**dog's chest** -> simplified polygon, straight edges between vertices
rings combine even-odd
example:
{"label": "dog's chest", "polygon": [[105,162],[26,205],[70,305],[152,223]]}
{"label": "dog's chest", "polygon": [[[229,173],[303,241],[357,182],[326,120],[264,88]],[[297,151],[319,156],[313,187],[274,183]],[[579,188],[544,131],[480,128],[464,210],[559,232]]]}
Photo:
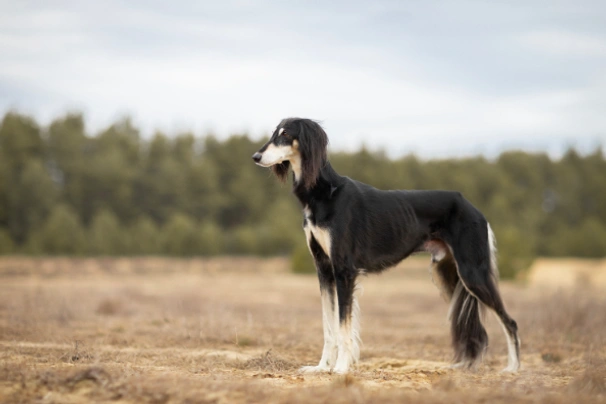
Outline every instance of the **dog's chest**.
{"label": "dog's chest", "polygon": [[305,218],[304,225],[304,229],[308,246],[311,252],[311,242],[312,236],[317,242],[320,246],[326,255],[330,258],[331,256],[331,238],[329,229],[327,228],[317,226],[314,224],[313,215],[309,207],[304,207],[303,213]]}

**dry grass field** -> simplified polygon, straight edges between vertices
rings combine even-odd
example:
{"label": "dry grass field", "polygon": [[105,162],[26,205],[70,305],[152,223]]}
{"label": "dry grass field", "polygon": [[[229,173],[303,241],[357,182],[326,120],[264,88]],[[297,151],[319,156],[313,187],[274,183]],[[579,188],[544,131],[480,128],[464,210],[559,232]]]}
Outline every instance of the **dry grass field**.
{"label": "dry grass field", "polygon": [[362,278],[362,361],[350,375],[299,375],[297,368],[317,362],[323,342],[319,293],[316,277],[288,274],[285,260],[230,259],[196,260],[140,259],[126,260],[79,260],[61,259],[33,260],[13,258],[0,260],[0,401],[6,402],[83,403],[87,402],[214,403],[256,402],[260,403],[289,402],[362,403],[366,402],[489,403],[569,403],[606,402],[606,297],[603,291],[588,289],[552,289],[502,282],[501,287],[510,313],[518,321],[522,343],[522,370],[516,374],[499,373],[506,364],[506,346],[503,334],[491,314],[486,317],[490,346],[482,366],[473,372],[447,369],[451,355],[447,308],[427,273],[428,259],[413,260],[382,275]]}

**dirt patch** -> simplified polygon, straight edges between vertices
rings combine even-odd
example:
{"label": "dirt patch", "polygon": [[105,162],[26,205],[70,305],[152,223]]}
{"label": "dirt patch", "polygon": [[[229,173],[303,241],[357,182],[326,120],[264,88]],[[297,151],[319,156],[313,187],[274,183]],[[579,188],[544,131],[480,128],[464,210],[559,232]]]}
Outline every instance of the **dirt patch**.
{"label": "dirt patch", "polygon": [[482,366],[472,371],[450,369],[451,351],[446,306],[427,274],[427,260],[413,261],[408,267],[395,269],[383,275],[362,278],[362,358],[349,375],[298,374],[299,367],[317,363],[322,349],[322,324],[317,278],[290,274],[284,271],[253,272],[232,270],[223,272],[158,270],[147,274],[111,269],[71,275],[77,266],[62,268],[53,276],[5,274],[0,285],[0,402],[147,402],[152,403],[185,402],[229,403],[238,402],[491,402],[602,402],[606,401],[606,298],[600,293],[585,289],[540,293],[523,285],[500,283],[508,309],[519,325],[522,342],[522,370],[515,374],[499,373],[506,366],[506,342],[498,323],[489,315],[485,321],[491,342]]}

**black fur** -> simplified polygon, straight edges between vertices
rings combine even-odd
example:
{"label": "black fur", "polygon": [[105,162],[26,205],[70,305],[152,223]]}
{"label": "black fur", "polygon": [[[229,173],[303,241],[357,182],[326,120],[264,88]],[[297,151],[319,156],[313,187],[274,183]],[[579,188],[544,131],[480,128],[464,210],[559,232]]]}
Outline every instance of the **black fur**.
{"label": "black fur", "polygon": [[451,309],[451,327],[452,343],[454,350],[454,361],[464,366],[473,366],[483,355],[488,345],[488,336],[484,327],[481,321],[481,303],[474,297],[461,285],[459,285],[460,292],[455,294]]}
{"label": "black fur", "polygon": [[[311,189],[316,183],[318,179],[320,171],[325,163],[327,163],[327,155],[326,151],[328,143],[328,139],[326,134],[322,128],[315,122],[308,120],[297,120],[298,128],[296,134],[299,146],[299,150],[301,155],[302,171],[302,178],[300,182],[307,189]],[[286,129],[287,136],[289,136],[291,129]]]}
{"label": "black fur", "polygon": [[[300,172],[295,173],[293,191],[307,214],[303,225],[330,231],[331,251],[324,251],[312,232],[308,241],[318,272],[321,289],[330,292],[336,289],[339,307],[339,321],[350,321],[353,294],[356,278],[361,272],[379,272],[396,264],[411,254],[420,251],[431,251],[433,258],[432,265],[433,273],[447,300],[451,300],[451,327],[455,360],[469,367],[480,360],[488,344],[488,338],[480,317],[483,304],[492,309],[501,319],[508,334],[516,342],[516,353],[519,359],[519,345],[516,323],[506,312],[497,288],[495,268],[497,263],[492,263],[487,221],[482,214],[456,191],[430,191],[380,190],[336,173],[327,159],[326,150],[328,140],[325,132],[316,122],[306,119],[290,118],[282,121],[269,141],[253,158],[258,159],[269,145],[280,146],[290,145],[300,155]],[[289,167],[287,160],[271,166],[278,177],[283,179]]]}
{"label": "black fur", "polygon": [[288,161],[284,161],[284,162],[277,164],[273,165],[271,168],[273,172],[281,182],[285,182],[287,178],[288,173],[290,166],[290,162]]}

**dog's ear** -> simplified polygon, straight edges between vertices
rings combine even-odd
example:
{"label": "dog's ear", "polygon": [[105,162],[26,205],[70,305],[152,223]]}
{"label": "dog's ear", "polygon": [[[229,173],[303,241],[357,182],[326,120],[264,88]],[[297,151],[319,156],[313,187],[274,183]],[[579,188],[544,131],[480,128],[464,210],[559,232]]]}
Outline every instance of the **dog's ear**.
{"label": "dog's ear", "polygon": [[326,133],[318,123],[310,120],[301,120],[299,123],[299,133],[298,140],[302,166],[301,180],[306,189],[312,188],[316,183],[321,169],[327,158],[327,151],[328,139]]}
{"label": "dog's ear", "polygon": [[271,169],[276,176],[281,182],[285,182],[286,180],[290,165],[290,161],[286,160],[286,161],[271,166]]}

